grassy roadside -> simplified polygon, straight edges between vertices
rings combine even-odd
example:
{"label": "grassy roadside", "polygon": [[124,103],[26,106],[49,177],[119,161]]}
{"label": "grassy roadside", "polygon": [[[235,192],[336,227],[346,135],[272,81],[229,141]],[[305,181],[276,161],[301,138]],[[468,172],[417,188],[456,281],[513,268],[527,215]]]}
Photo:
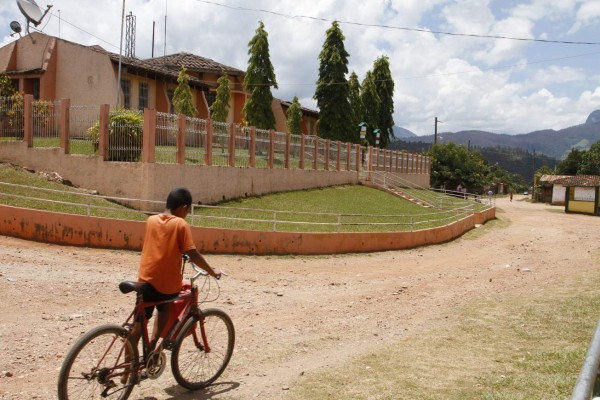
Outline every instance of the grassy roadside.
{"label": "grassy roadside", "polygon": [[566,279],[557,284],[519,295],[507,294],[495,295],[469,303],[455,310],[445,325],[422,333],[418,337],[411,336],[375,353],[366,355],[334,370],[308,373],[290,391],[288,398],[292,400],[311,399],[481,399],[491,400],[510,399],[566,399],[571,394],[597,323],[600,306],[600,276],[596,273],[589,272]]}

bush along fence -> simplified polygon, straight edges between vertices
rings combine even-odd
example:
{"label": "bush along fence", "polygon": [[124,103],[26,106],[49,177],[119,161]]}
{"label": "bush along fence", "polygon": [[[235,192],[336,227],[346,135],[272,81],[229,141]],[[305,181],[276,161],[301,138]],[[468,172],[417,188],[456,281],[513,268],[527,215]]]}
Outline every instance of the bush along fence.
{"label": "bush along fence", "polygon": [[9,98],[0,98],[0,140],[25,141],[29,147],[62,148],[66,154],[80,154],[97,155],[107,161],[209,165],[216,166],[267,168],[288,168],[339,171],[386,171],[407,174],[430,174],[430,158],[421,154],[329,140],[312,135],[297,135],[241,125],[157,112],[151,108],[140,111],[122,109],[110,110],[110,105],[73,106],[69,99],[54,101],[33,100],[31,95],[17,95]]}

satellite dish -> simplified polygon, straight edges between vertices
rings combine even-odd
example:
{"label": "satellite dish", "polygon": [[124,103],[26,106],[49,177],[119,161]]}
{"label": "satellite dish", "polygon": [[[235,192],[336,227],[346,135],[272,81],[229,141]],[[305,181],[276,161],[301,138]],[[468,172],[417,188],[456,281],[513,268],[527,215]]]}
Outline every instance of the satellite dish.
{"label": "satellite dish", "polygon": [[49,10],[53,6],[49,4],[47,9],[44,13],[34,0],[17,0],[17,4],[20,11],[26,18],[28,22],[32,23],[36,26],[38,26]]}
{"label": "satellite dish", "polygon": [[16,21],[12,21],[10,24],[10,27],[13,32],[11,35],[11,36],[15,34],[19,34],[19,37],[22,30],[20,23]]}
{"label": "satellite dish", "polygon": [[[43,12],[34,0],[16,0],[18,7],[21,12],[25,17],[27,21],[27,26],[26,31],[29,35],[29,29],[30,23],[37,27],[49,11],[52,5],[47,5],[47,9]],[[17,34],[12,22],[11,25],[11,29]],[[21,30],[19,24],[19,33]],[[32,41],[35,42],[32,37]]]}

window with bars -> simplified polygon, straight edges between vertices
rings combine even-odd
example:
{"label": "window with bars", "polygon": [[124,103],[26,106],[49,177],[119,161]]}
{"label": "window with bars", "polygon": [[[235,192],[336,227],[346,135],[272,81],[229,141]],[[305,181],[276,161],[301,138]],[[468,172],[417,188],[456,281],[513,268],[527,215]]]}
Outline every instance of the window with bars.
{"label": "window with bars", "polygon": [[148,103],[149,103],[148,99],[149,87],[147,83],[143,82],[142,81],[139,85],[138,104],[138,109],[141,110],[148,107]]}
{"label": "window with bars", "polygon": [[209,109],[216,100],[216,93],[215,91],[211,91],[205,90],[204,93],[207,103]]}
{"label": "window with bars", "polygon": [[127,109],[130,109],[131,105],[131,81],[129,80],[121,80],[121,87],[123,94],[123,107]]}

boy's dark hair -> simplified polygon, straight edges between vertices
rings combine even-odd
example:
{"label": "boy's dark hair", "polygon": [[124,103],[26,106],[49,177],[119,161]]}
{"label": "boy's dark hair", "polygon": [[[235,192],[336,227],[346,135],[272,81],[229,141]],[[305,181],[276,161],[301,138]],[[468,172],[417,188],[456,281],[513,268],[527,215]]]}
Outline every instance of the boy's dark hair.
{"label": "boy's dark hair", "polygon": [[190,206],[192,203],[192,196],[189,190],[185,188],[177,188],[172,190],[169,194],[167,198],[166,205],[167,209],[173,211],[182,206]]}

